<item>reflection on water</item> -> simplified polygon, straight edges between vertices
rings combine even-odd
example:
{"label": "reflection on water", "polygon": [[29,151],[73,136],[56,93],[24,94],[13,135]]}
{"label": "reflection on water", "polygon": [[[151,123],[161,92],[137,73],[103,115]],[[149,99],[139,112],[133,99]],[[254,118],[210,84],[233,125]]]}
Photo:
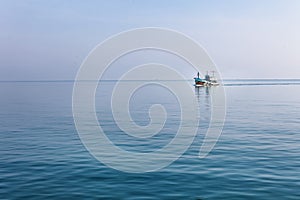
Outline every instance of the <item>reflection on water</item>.
{"label": "reflection on water", "polygon": [[195,94],[197,98],[197,100],[200,104],[202,101],[200,100],[205,99],[205,101],[207,104],[208,105],[209,105],[210,99],[210,90],[214,88],[208,87],[195,87]]}
{"label": "reflection on water", "polygon": [[211,97],[210,92],[211,88],[209,87],[195,87],[195,96],[196,96],[199,107],[200,113],[200,125],[207,124],[209,123],[210,116],[211,110]]}

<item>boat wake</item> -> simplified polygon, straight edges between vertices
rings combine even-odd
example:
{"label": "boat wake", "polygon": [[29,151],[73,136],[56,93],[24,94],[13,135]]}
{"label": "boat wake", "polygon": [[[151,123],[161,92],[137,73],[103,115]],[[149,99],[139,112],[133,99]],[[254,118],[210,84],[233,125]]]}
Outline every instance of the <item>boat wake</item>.
{"label": "boat wake", "polygon": [[300,80],[296,79],[297,80],[223,80],[223,85],[226,86],[261,86],[284,85],[300,85]]}

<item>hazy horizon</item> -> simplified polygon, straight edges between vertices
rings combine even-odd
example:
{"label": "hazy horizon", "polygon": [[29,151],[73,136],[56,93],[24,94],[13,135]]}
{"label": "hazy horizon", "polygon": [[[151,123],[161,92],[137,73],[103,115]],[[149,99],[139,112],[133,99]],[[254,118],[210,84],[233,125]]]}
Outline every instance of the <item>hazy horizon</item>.
{"label": "hazy horizon", "polygon": [[[300,58],[298,54],[300,50],[300,28],[299,24],[300,18],[300,1],[295,0],[239,1],[189,1],[189,3],[181,1],[164,2],[158,1],[92,1],[87,2],[77,1],[38,1],[31,0],[23,1],[8,1],[2,0],[0,4],[0,25],[1,29],[0,36],[0,81],[53,80],[74,80],[77,72],[83,60],[96,45],[112,35],[131,29],[145,27],[158,27],[176,30],[187,35],[203,46],[214,61],[224,79],[300,79]],[[192,70],[186,70],[186,76],[192,78],[196,73]],[[135,63],[128,59],[125,64],[130,65]]]}

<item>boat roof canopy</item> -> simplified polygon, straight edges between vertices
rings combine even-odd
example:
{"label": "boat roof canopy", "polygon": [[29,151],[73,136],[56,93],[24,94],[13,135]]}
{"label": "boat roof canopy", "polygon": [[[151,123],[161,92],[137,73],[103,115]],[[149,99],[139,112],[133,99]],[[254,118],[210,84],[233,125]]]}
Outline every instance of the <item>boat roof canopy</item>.
{"label": "boat roof canopy", "polygon": [[197,81],[202,81],[202,79],[200,78],[194,78],[196,82]]}

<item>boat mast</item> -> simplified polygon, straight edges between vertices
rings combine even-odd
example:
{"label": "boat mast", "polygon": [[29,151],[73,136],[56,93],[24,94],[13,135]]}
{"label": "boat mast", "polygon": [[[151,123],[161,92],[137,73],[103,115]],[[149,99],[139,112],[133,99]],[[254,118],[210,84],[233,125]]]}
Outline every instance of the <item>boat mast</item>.
{"label": "boat mast", "polygon": [[211,71],[212,73],[212,77],[215,77],[215,71]]}

